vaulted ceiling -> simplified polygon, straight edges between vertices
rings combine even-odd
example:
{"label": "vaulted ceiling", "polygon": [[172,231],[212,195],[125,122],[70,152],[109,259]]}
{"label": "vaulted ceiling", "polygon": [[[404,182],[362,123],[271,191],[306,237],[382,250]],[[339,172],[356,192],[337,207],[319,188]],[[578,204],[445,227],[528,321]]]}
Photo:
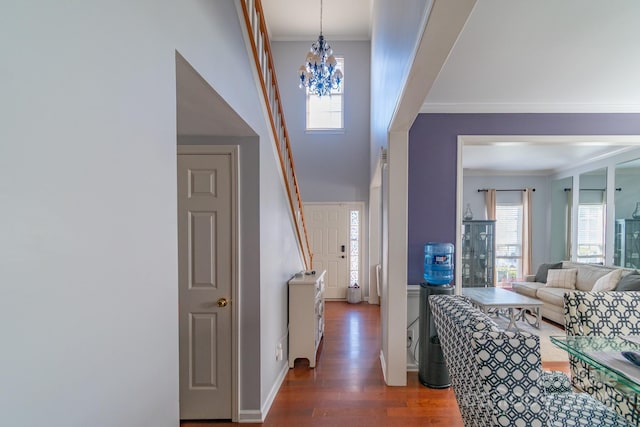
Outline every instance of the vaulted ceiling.
{"label": "vaulted ceiling", "polygon": [[[424,102],[421,112],[485,112],[506,113],[515,112],[550,113],[573,112],[593,113],[610,112],[640,112],[640,52],[638,45],[640,30],[637,20],[640,15],[640,0],[601,1],[597,0],[478,0],[462,32]],[[319,33],[320,0],[262,0],[272,40],[307,40],[311,43]],[[365,40],[370,38],[373,0],[323,0],[323,33],[335,46],[339,40]],[[513,163],[507,151],[500,155],[500,144],[483,148],[475,147],[474,158],[492,160],[491,164],[476,160],[473,168],[501,168],[497,159],[506,158],[504,164]],[[594,155],[595,146],[582,144],[556,147],[554,157],[565,158],[569,162],[583,161]],[[529,150],[529,165],[539,158],[542,169],[548,169],[549,146],[531,146]]]}

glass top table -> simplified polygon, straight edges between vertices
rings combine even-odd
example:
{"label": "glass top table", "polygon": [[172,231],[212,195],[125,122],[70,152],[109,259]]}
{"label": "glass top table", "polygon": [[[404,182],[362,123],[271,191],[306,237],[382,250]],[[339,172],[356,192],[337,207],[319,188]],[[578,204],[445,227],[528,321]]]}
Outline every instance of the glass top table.
{"label": "glass top table", "polygon": [[617,388],[640,395],[640,368],[624,358],[621,354],[622,351],[633,351],[640,352],[640,337],[636,336],[624,337],[620,336],[614,337],[590,336],[550,336],[551,342],[594,368],[599,372],[606,376],[606,382]]}

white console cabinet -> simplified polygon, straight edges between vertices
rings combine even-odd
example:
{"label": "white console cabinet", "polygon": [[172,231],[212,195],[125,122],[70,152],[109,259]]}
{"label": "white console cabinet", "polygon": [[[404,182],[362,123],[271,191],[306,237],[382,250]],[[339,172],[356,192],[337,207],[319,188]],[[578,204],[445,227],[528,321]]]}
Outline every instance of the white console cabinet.
{"label": "white console cabinet", "polygon": [[315,368],[316,360],[316,353],[324,332],[324,270],[315,274],[305,274],[300,277],[294,277],[288,282],[289,288],[289,367],[293,369],[296,358],[308,358],[311,368]]}

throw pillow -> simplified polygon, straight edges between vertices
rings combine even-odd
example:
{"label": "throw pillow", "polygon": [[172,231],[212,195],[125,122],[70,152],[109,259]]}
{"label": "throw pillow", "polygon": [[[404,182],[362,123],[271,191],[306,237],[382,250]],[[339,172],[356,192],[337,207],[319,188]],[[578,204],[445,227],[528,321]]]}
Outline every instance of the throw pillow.
{"label": "throw pillow", "polygon": [[615,289],[619,281],[622,274],[622,269],[616,269],[596,280],[592,289],[592,292],[597,292],[610,291]]}
{"label": "throw pillow", "polygon": [[575,289],[576,280],[577,274],[577,269],[573,268],[574,269],[552,269],[548,270],[547,282],[545,286],[548,287],[570,289]]}
{"label": "throw pillow", "polygon": [[546,263],[540,265],[537,272],[535,276],[535,282],[546,283],[547,281],[548,270],[553,269],[562,269],[562,262],[558,263]]}
{"label": "throw pillow", "polygon": [[636,271],[625,276],[621,278],[617,285],[615,289],[617,291],[640,291],[640,274]]}

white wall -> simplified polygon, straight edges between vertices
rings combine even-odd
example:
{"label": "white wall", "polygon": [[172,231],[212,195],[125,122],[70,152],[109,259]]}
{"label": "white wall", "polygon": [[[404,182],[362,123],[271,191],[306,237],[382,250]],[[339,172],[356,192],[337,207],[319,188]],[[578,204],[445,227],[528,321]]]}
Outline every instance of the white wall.
{"label": "white wall", "polygon": [[[382,201],[382,233],[380,241],[382,250],[381,311],[381,330],[382,340],[381,359],[385,382],[390,385],[406,385],[406,357],[404,347],[404,336],[406,309],[406,200],[407,187],[406,180],[409,124],[394,135],[390,135],[393,116],[397,109],[411,69],[417,44],[420,39],[429,7],[431,2],[427,0],[414,0],[403,2],[403,7],[398,7],[397,2],[390,0],[374,0],[372,17],[371,66],[371,146],[369,156],[370,177],[373,175],[381,148],[388,148],[389,162],[382,180],[383,192]],[[393,137],[395,144],[390,143]]]}
{"label": "white wall", "polygon": [[4,55],[1,79],[0,182],[3,207],[0,212],[1,337],[2,395],[0,402],[3,423],[24,426],[45,425],[98,426],[129,425],[176,426],[178,417],[177,328],[175,65],[170,35],[170,2],[142,1],[135,3],[62,3],[17,1],[3,7],[0,24]]}
{"label": "white wall", "polygon": [[284,184],[278,180],[278,174],[275,163],[268,161],[274,154],[265,148],[261,151],[260,186],[260,202],[261,206],[260,225],[261,254],[260,259],[261,276],[260,297],[260,340],[261,362],[261,400],[263,404],[274,397],[274,387],[281,380],[288,369],[287,359],[276,362],[275,354],[276,344],[281,343],[287,355],[288,299],[288,289],[287,282],[294,274],[304,268],[296,243],[291,237],[294,231],[289,212],[288,202],[282,197],[273,197],[279,193],[284,194]]}
{"label": "white wall", "polygon": [[419,368],[419,352],[420,346],[419,342],[420,326],[420,322],[419,318],[420,314],[420,285],[407,285],[407,331],[411,331],[413,335],[413,339],[410,345],[407,345],[406,351],[407,367],[407,371],[417,371]]}
{"label": "white wall", "polygon": [[[162,1],[58,3],[36,0],[29,2],[9,1],[0,17],[0,37],[5,41],[0,72],[0,115],[4,118],[0,131],[0,261],[0,334],[3,338],[0,410],[4,423],[15,425],[170,426],[178,425],[178,401],[175,53],[176,49],[258,134],[261,146],[270,140],[242,37],[234,1]],[[274,153],[261,149],[260,202],[260,266],[260,279],[261,311],[275,314],[262,316],[261,333],[276,335],[283,333],[286,302],[284,281],[301,263],[292,256],[295,243],[275,169]],[[252,378],[246,389],[264,390],[280,368],[263,363],[259,378]],[[256,397],[242,395],[241,410],[259,412],[263,393]]]}
{"label": "white wall", "polygon": [[[390,0],[376,0],[373,7],[372,24],[372,89],[370,171],[374,171],[379,149],[388,147],[388,166],[389,202],[388,218],[382,218],[389,226],[382,236],[383,258],[381,319],[383,340],[382,359],[386,382],[390,385],[406,385],[406,357],[403,347],[407,302],[403,292],[407,285],[407,206],[408,180],[407,176],[409,131],[431,86],[435,80],[473,7],[475,0],[454,2],[412,1],[403,2],[402,7]],[[390,253],[387,260],[383,250],[387,242]]]}
{"label": "white wall", "polygon": [[309,50],[312,40],[301,42],[272,42],[274,60],[278,77],[280,91],[302,196],[304,202],[338,202],[367,201],[369,186],[369,169],[370,59],[370,43],[366,41],[340,41],[329,39],[335,55],[345,57],[345,77],[343,89],[344,99],[344,132],[306,132],[306,98],[305,91],[299,88],[296,73]]}
{"label": "white wall", "polygon": [[573,181],[572,176],[555,180],[550,180],[550,186],[548,218],[548,232],[545,233],[548,241],[548,253],[546,257],[546,262],[556,262],[563,260],[570,259],[569,248],[567,237],[571,226],[568,220],[568,208],[571,204],[572,198],[572,192],[567,190],[573,188]]}
{"label": "white wall", "polygon": [[[344,130],[339,132],[306,132],[306,92],[299,88],[296,78],[296,73],[309,50],[312,40],[301,42],[272,42],[273,53],[287,126],[291,141],[297,176],[303,202],[323,202],[327,203],[344,202],[365,202],[365,209],[362,215],[362,228],[363,232],[362,251],[367,247],[368,214],[366,204],[369,197],[369,158],[370,140],[369,136],[370,92],[370,43],[366,41],[340,41],[329,39],[335,55],[345,57],[345,79],[343,88],[344,104]],[[369,265],[367,257],[362,257],[362,278],[359,282],[367,297],[369,288]]]}
{"label": "white wall", "polygon": [[388,133],[391,120],[396,109],[414,59],[414,52],[423,29],[425,15],[430,7],[432,0],[404,0],[400,8],[395,0],[374,0],[372,20],[371,89],[371,143],[369,168],[372,173],[375,167],[380,148],[388,147]]}

